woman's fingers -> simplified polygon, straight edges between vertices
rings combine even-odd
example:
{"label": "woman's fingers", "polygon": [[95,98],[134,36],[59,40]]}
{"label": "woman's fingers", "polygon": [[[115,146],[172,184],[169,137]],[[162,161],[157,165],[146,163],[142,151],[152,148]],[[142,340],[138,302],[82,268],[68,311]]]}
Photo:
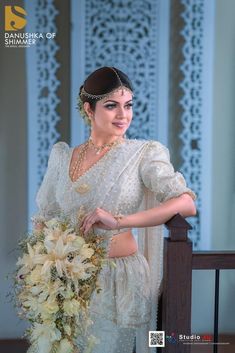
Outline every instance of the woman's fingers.
{"label": "woman's fingers", "polygon": [[87,233],[95,223],[99,223],[100,221],[102,224],[102,221],[100,213],[95,210],[96,211],[92,212],[86,216],[80,229],[85,233]]}
{"label": "woman's fingers", "polygon": [[89,212],[84,218],[81,223],[80,231],[81,230],[85,234],[90,230],[93,225],[95,225],[100,228],[107,229],[114,229],[115,225],[116,225],[116,221],[113,216],[113,215],[103,209],[97,208],[92,212]]}
{"label": "woman's fingers", "polygon": [[88,231],[92,226],[95,222],[99,220],[95,211],[88,213],[83,220],[83,221],[80,228],[84,233],[88,232]]}

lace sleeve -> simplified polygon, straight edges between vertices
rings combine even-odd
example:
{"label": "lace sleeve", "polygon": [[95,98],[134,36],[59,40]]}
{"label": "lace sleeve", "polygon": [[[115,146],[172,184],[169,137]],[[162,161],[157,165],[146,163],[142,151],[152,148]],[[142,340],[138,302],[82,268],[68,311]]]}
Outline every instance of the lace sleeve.
{"label": "lace sleeve", "polygon": [[38,209],[38,213],[32,217],[32,222],[38,222],[52,218],[60,213],[60,207],[56,199],[56,188],[58,180],[60,166],[61,162],[62,154],[66,144],[63,142],[58,142],[53,146],[48,160],[48,164],[47,169],[40,187],[37,193],[36,198],[36,202]]}
{"label": "lace sleeve", "polygon": [[174,168],[170,161],[169,150],[163,145],[159,142],[155,141],[150,141],[147,147],[146,152],[143,157],[140,170],[142,179],[146,187],[155,193],[157,200],[161,202],[167,201],[169,199],[179,196],[184,193],[188,193],[195,201],[196,195],[191,189],[186,186],[186,182],[183,176],[180,172],[174,171]]}

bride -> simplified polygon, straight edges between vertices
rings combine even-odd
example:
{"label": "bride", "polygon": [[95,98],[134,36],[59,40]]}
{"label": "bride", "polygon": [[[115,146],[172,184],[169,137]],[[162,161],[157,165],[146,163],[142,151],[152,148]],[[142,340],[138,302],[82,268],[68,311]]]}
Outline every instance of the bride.
{"label": "bride", "polygon": [[[37,194],[36,201],[39,209],[37,227],[40,227],[41,216],[48,220],[60,211],[70,217],[71,221],[79,225],[85,238],[91,228],[95,233],[105,235],[108,260],[99,276],[99,284],[102,289],[100,293],[93,293],[90,305],[90,316],[93,322],[90,329],[92,334],[100,340],[93,349],[92,353],[132,353],[136,337],[136,348],[138,353],[148,353],[152,351],[148,346],[148,330],[155,330],[157,301],[158,292],[161,280],[162,264],[162,230],[160,226],[179,212],[183,217],[194,216],[196,212],[194,201],[196,196],[186,185],[185,180],[181,173],[175,171],[170,161],[168,149],[158,141],[128,139],[124,137],[132,121],[133,88],[131,82],[123,72],[113,67],[102,67],[89,75],[79,90],[79,105],[80,113],[91,128],[90,138],[81,145],[71,148],[65,142],[59,142],[54,145],[49,158],[48,167],[41,186]],[[86,352],[87,346],[86,337],[80,337],[78,343],[81,353]],[[140,230],[138,238],[139,248],[131,229],[136,227]],[[82,211],[83,217],[78,217]]]}

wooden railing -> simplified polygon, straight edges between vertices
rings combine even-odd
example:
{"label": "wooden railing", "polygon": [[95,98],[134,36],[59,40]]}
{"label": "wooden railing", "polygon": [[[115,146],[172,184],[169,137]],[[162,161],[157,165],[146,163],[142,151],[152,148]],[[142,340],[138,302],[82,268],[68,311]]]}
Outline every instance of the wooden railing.
{"label": "wooden railing", "polygon": [[[161,301],[161,321],[159,329],[164,330],[166,335],[170,335],[175,334],[175,342],[166,339],[166,347],[161,350],[165,353],[190,353],[192,347],[188,344],[184,344],[177,339],[179,334],[191,335],[191,308],[192,286],[192,270],[215,270],[215,301],[214,324],[214,343],[218,343],[218,319],[219,297],[219,269],[235,269],[235,252],[227,251],[220,252],[216,251],[192,251],[192,243],[187,234],[191,226],[181,215],[177,214],[165,224],[169,232],[169,237],[164,239],[164,265],[163,289]],[[217,353],[217,345],[213,343],[213,352]]]}

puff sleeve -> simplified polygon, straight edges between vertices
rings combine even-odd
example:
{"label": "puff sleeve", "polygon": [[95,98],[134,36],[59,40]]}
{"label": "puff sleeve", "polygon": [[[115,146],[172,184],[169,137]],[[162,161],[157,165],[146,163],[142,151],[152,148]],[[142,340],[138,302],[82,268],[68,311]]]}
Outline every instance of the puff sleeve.
{"label": "puff sleeve", "polygon": [[36,204],[38,208],[38,213],[31,218],[35,222],[39,221],[48,220],[59,214],[60,211],[60,207],[56,199],[56,189],[58,181],[59,173],[61,162],[62,154],[64,147],[64,142],[57,142],[52,148],[51,152],[49,156],[47,169],[40,187],[39,188],[36,197]]}
{"label": "puff sleeve", "polygon": [[188,193],[194,201],[196,199],[196,195],[191,189],[187,187],[186,182],[183,176],[180,172],[174,171],[174,168],[170,161],[169,150],[163,145],[157,141],[149,141],[146,149],[145,153],[141,162],[140,169],[141,177],[145,186],[155,193],[156,198],[159,202],[163,202],[175,197],[179,196],[184,193]]}

